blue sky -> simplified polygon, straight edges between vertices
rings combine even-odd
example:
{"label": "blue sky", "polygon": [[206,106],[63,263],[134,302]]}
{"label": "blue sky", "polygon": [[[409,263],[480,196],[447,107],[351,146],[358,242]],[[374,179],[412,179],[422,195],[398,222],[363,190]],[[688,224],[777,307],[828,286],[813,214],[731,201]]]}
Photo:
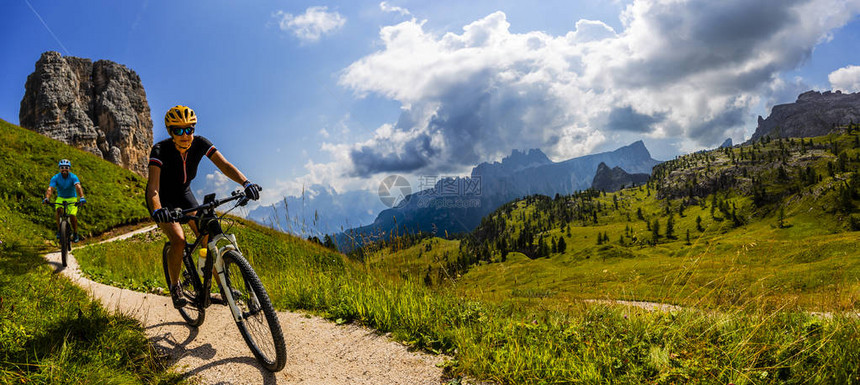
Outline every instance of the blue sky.
{"label": "blue sky", "polygon": [[[71,56],[115,61],[135,70],[142,79],[153,116],[156,141],[167,137],[161,124],[165,110],[176,104],[190,105],[199,115],[198,133],[211,139],[229,159],[263,187],[267,203],[300,191],[303,185],[324,184],[339,190],[374,189],[386,175],[464,175],[478,162],[498,160],[513,149],[540,148],[555,161],[612,149],[643,139],[657,160],[721,144],[729,136],[737,143],[752,135],[758,114],[767,116],[770,106],[794,101],[798,93],[811,89],[860,92],[860,19],[860,1],[809,0],[721,1],[644,0],[640,1],[352,1],[348,2],[266,1],[142,1],[138,2],[9,0],[0,5],[0,50],[0,117],[16,124],[25,81],[42,52],[52,50]],[[201,190],[233,188],[206,163],[194,187]]]}

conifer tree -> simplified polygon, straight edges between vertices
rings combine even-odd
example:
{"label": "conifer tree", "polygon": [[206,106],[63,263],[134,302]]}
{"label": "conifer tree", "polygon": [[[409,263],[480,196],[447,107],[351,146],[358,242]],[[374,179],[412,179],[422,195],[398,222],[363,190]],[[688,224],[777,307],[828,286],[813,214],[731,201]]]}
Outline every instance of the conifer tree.
{"label": "conifer tree", "polygon": [[778,218],[777,222],[778,228],[780,228],[781,229],[785,227],[784,222],[784,207],[780,207],[780,209],[778,213]]}
{"label": "conifer tree", "polygon": [[658,218],[655,218],[653,223],[651,227],[653,242],[655,244],[657,243],[660,237],[660,235],[659,231],[660,227]]}
{"label": "conifer tree", "polygon": [[715,215],[715,211],[717,207],[717,197],[715,192],[712,197],[712,201],[710,209],[710,211],[712,218],[716,219]]}
{"label": "conifer tree", "polygon": [[670,213],[666,223],[666,238],[669,239],[675,239],[674,234],[674,219],[672,214]]}

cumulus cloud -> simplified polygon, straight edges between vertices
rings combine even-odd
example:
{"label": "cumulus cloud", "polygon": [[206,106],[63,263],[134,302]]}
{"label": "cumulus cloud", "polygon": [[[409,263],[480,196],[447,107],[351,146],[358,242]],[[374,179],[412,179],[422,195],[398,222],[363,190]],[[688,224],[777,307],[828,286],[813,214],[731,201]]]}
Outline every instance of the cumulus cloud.
{"label": "cumulus cloud", "polygon": [[582,19],[575,24],[575,31],[568,34],[568,39],[576,43],[582,43],[616,37],[617,35],[613,28],[601,21]]}
{"label": "cumulus cloud", "polygon": [[408,9],[403,8],[398,6],[393,6],[384,1],[379,4],[380,8],[383,12],[392,13],[398,13],[403,16],[407,16],[411,15]]}
{"label": "cumulus cloud", "polygon": [[307,9],[304,14],[295,15],[281,11],[277,11],[274,16],[278,21],[281,30],[291,32],[304,42],[316,42],[324,35],[330,34],[340,29],[346,22],[346,18],[337,12],[328,12],[327,6],[314,6]]}
{"label": "cumulus cloud", "polygon": [[511,149],[539,147],[553,158],[560,159],[587,154],[608,141],[632,133],[675,141],[685,148],[714,146],[730,136],[740,140],[748,128],[755,126],[754,108],[769,102],[771,94],[793,88],[779,77],[805,62],[817,44],[830,38],[830,31],[849,22],[860,8],[859,1],[823,0],[732,0],[718,1],[636,0],[620,14],[623,27],[619,32],[599,20],[578,20],[574,29],[559,37],[542,32],[512,33],[506,15],[498,11],[464,26],[461,31],[438,34],[425,29],[425,21],[411,20],[380,29],[381,49],[354,62],[340,74],[339,82],[360,96],[374,94],[400,102],[403,108],[398,122],[381,127],[366,142],[338,145],[339,156],[349,162],[346,173],[358,177],[384,172],[441,172],[455,170],[509,153]]}
{"label": "cumulus cloud", "polygon": [[839,69],[829,74],[828,79],[831,84],[831,88],[835,90],[840,90],[848,92],[860,92],[860,66],[850,65]]}

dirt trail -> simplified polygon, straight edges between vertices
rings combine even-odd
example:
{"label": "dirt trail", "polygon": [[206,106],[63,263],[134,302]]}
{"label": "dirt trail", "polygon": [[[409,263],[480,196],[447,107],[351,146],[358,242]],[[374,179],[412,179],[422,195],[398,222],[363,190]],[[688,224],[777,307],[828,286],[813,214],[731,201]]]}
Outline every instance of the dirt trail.
{"label": "dirt trail", "polygon": [[[58,251],[45,256],[55,267],[101,302],[107,308],[135,317],[141,321],[151,342],[161,352],[168,353],[172,366],[205,384],[443,384],[442,370],[435,365],[443,362],[447,357],[408,351],[407,347],[371,330],[353,325],[338,326],[321,318],[292,312],[277,312],[285,337],[288,356],[286,367],[280,372],[273,374],[259,366],[237,329],[228,308],[215,304],[208,308],[204,324],[197,328],[187,326],[172,305],[169,297],[137,292],[96,283],[83,277],[74,258],[70,253],[67,269],[60,266],[60,256]],[[112,238],[104,242],[119,241],[137,233],[153,230],[153,226]]]}

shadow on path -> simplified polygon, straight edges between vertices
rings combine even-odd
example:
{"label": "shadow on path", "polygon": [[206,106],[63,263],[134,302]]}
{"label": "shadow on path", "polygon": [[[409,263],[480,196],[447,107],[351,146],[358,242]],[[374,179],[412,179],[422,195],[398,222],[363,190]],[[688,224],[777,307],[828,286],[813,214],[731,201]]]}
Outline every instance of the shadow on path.
{"label": "shadow on path", "polygon": [[[252,357],[233,357],[211,362],[210,362],[189,371],[185,374],[187,378],[204,371],[221,365],[232,364],[245,364],[259,370],[261,375],[262,384],[269,385],[277,384],[277,380],[275,375],[259,365],[258,361]],[[216,384],[233,384],[230,382],[219,382]]]}

